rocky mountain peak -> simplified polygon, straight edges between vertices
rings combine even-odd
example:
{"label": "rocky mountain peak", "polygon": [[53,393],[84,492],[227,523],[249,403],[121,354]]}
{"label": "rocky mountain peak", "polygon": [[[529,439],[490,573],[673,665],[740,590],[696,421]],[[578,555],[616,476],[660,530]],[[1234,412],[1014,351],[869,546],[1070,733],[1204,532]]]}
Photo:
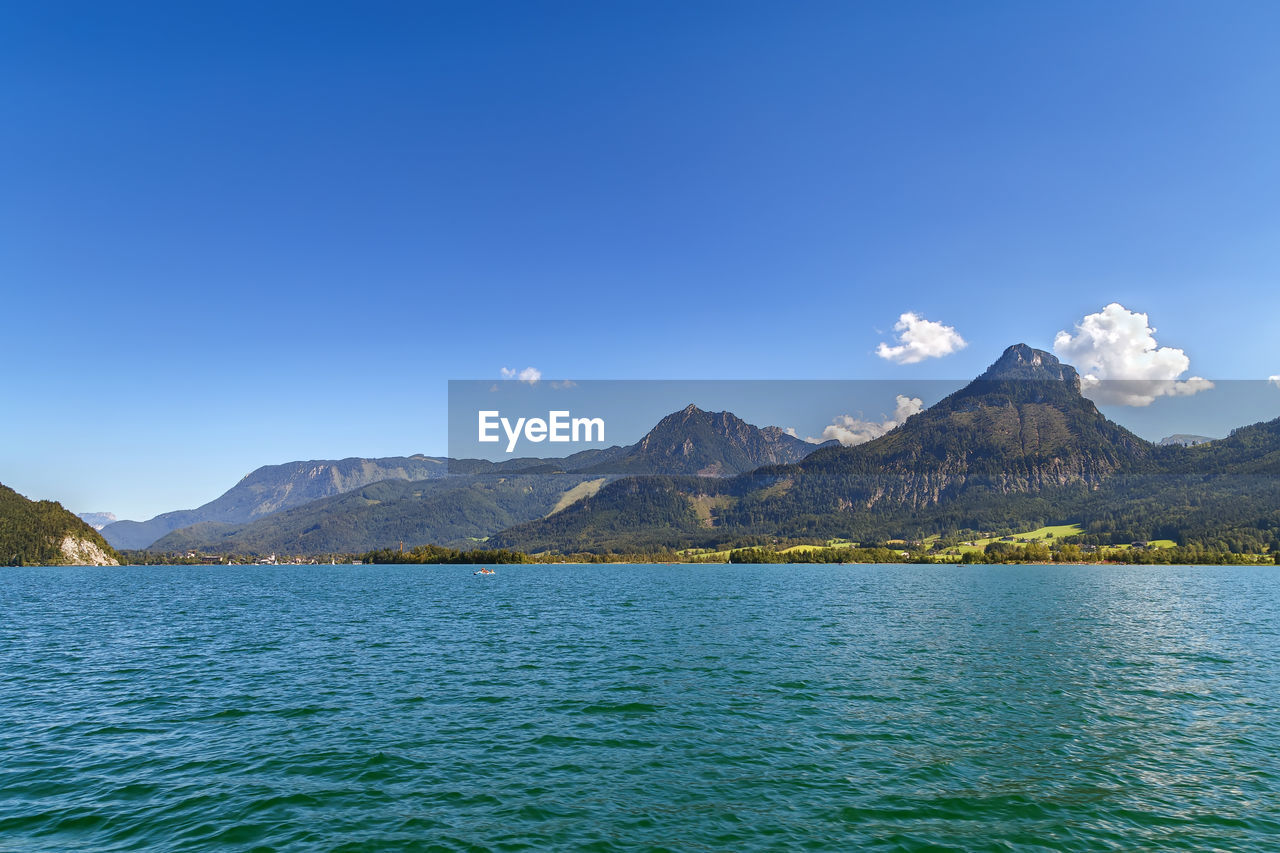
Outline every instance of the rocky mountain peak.
{"label": "rocky mountain peak", "polygon": [[1079,376],[1074,367],[1061,363],[1058,358],[1047,352],[1020,343],[1009,347],[1005,351],[983,374],[978,377],[978,381],[1001,381],[1014,380],[1053,381],[1066,382],[1078,391],[1080,386]]}
{"label": "rocky mountain peak", "polygon": [[610,471],[676,474],[691,474],[703,476],[728,476],[763,466],[797,461],[817,448],[777,427],[756,428],[731,412],[709,412],[691,404],[666,416],[636,444],[627,450],[623,458],[607,466]]}

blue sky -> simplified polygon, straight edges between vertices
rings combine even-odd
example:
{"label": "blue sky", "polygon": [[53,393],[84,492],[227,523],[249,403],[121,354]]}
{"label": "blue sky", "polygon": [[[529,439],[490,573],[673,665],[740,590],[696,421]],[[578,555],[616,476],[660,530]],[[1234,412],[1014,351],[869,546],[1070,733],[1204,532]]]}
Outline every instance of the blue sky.
{"label": "blue sky", "polygon": [[[0,481],[30,496],[134,518],[205,502],[256,466],[296,459],[445,452],[447,379],[498,377],[505,366],[571,378],[961,378],[976,375],[1014,341],[1043,348],[1110,303],[1147,315],[1159,346],[1184,351],[1191,374],[1221,380],[1280,375],[1276,337],[1280,263],[1280,113],[1280,5],[1272,3],[328,3],[124,4],[29,2],[0,7],[0,289],[9,363],[0,379]],[[955,330],[966,346],[907,365],[876,356],[905,311]]]}

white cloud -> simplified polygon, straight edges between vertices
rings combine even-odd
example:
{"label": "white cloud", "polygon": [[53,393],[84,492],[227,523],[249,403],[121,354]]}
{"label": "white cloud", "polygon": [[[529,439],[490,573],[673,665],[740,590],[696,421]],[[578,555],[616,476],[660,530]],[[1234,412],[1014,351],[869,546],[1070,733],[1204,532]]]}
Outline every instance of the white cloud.
{"label": "white cloud", "polygon": [[880,421],[868,421],[848,415],[841,415],[834,419],[832,424],[824,428],[822,435],[817,438],[809,437],[807,441],[818,443],[835,439],[845,446],[851,446],[865,443],[881,436],[903,423],[907,418],[922,411],[924,402],[920,399],[897,394],[895,411],[892,415]]}
{"label": "white cloud", "polygon": [[1075,327],[1075,335],[1061,330],[1054,339],[1054,352],[1081,371],[1082,391],[1096,402],[1133,406],[1146,406],[1159,396],[1186,396],[1214,387],[1212,382],[1196,376],[1183,380],[1178,378],[1189,369],[1190,359],[1182,349],[1158,346],[1147,314],[1130,311],[1118,303],[1110,303],[1099,312],[1085,316]]}
{"label": "white cloud", "polygon": [[1268,378],[1269,382],[1276,385],[1278,387],[1280,387],[1280,375],[1273,375]]}
{"label": "white cloud", "polygon": [[577,387],[577,383],[572,380],[562,380],[560,381],[551,381],[550,385],[553,389],[560,390],[565,390]]}
{"label": "white cloud", "polygon": [[875,352],[879,357],[900,364],[917,363],[927,358],[943,357],[964,348],[968,344],[953,327],[937,322],[928,320],[912,312],[902,313],[893,328],[897,335],[897,345],[892,346],[882,341]]}
{"label": "white cloud", "polygon": [[511,368],[503,367],[501,370],[501,378],[510,380],[513,379],[531,384],[536,384],[542,377],[541,371],[533,367],[527,367],[521,370],[516,370]]}

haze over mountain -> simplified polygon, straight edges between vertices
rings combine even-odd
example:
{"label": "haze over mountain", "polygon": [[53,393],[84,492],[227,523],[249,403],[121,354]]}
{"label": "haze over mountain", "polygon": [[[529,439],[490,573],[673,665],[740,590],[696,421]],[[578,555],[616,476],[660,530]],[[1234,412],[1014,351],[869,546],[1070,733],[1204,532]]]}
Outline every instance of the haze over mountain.
{"label": "haze over mountain", "polygon": [[1173,445],[1186,446],[1194,446],[1216,440],[1212,437],[1190,434],[1174,434],[1163,438],[1157,443],[1161,446],[1169,446]]}
{"label": "haze over mountain", "polygon": [[100,530],[110,524],[114,523],[118,520],[115,514],[110,512],[91,512],[87,513],[78,513],[77,515],[96,530]]}
{"label": "haze over mountain", "polygon": [[209,552],[250,554],[287,553],[356,553],[375,549],[429,543],[465,547],[513,525],[552,513],[561,502],[591,493],[605,482],[605,478],[575,473],[547,473],[536,471],[524,474],[481,473],[422,481],[384,481],[283,511],[240,525],[205,522],[174,531],[154,543],[149,549],[160,552],[194,550]]}
{"label": "haze over mountain", "polygon": [[171,531],[197,523],[241,523],[285,509],[389,479],[418,480],[444,476],[447,469],[445,459],[416,455],[409,457],[365,458],[302,461],[260,467],[246,476],[221,496],[195,509],[166,512],[147,521],[118,521],[102,528],[102,534],[115,548],[128,549],[144,548]]}

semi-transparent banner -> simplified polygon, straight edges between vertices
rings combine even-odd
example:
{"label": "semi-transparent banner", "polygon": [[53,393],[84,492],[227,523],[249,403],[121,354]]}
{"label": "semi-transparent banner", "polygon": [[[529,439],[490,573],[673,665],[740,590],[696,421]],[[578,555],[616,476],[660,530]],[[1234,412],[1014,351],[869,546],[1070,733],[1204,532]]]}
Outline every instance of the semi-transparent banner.
{"label": "semi-transparent banner", "polygon": [[[874,440],[960,391],[972,406],[999,404],[1000,393],[1013,393],[1020,402],[1032,401],[1067,412],[1094,405],[1104,416],[1152,443],[1194,444],[1225,437],[1234,429],[1280,416],[1280,385],[1275,380],[1087,381],[1076,390],[1056,381],[1010,379],[990,382],[949,379],[874,380],[503,380],[450,380],[448,390],[448,455],[454,460],[553,460],[547,470],[556,470],[555,460],[591,458],[604,467],[620,458],[611,448],[631,448],[646,440],[664,442],[664,452],[681,452],[666,445],[676,441],[689,452],[716,437],[752,443],[765,459],[773,458],[759,448],[759,436],[744,426],[762,428],[765,442],[776,445],[778,462],[790,461],[809,446],[856,446]],[[734,465],[709,466],[708,475],[726,475]]]}

